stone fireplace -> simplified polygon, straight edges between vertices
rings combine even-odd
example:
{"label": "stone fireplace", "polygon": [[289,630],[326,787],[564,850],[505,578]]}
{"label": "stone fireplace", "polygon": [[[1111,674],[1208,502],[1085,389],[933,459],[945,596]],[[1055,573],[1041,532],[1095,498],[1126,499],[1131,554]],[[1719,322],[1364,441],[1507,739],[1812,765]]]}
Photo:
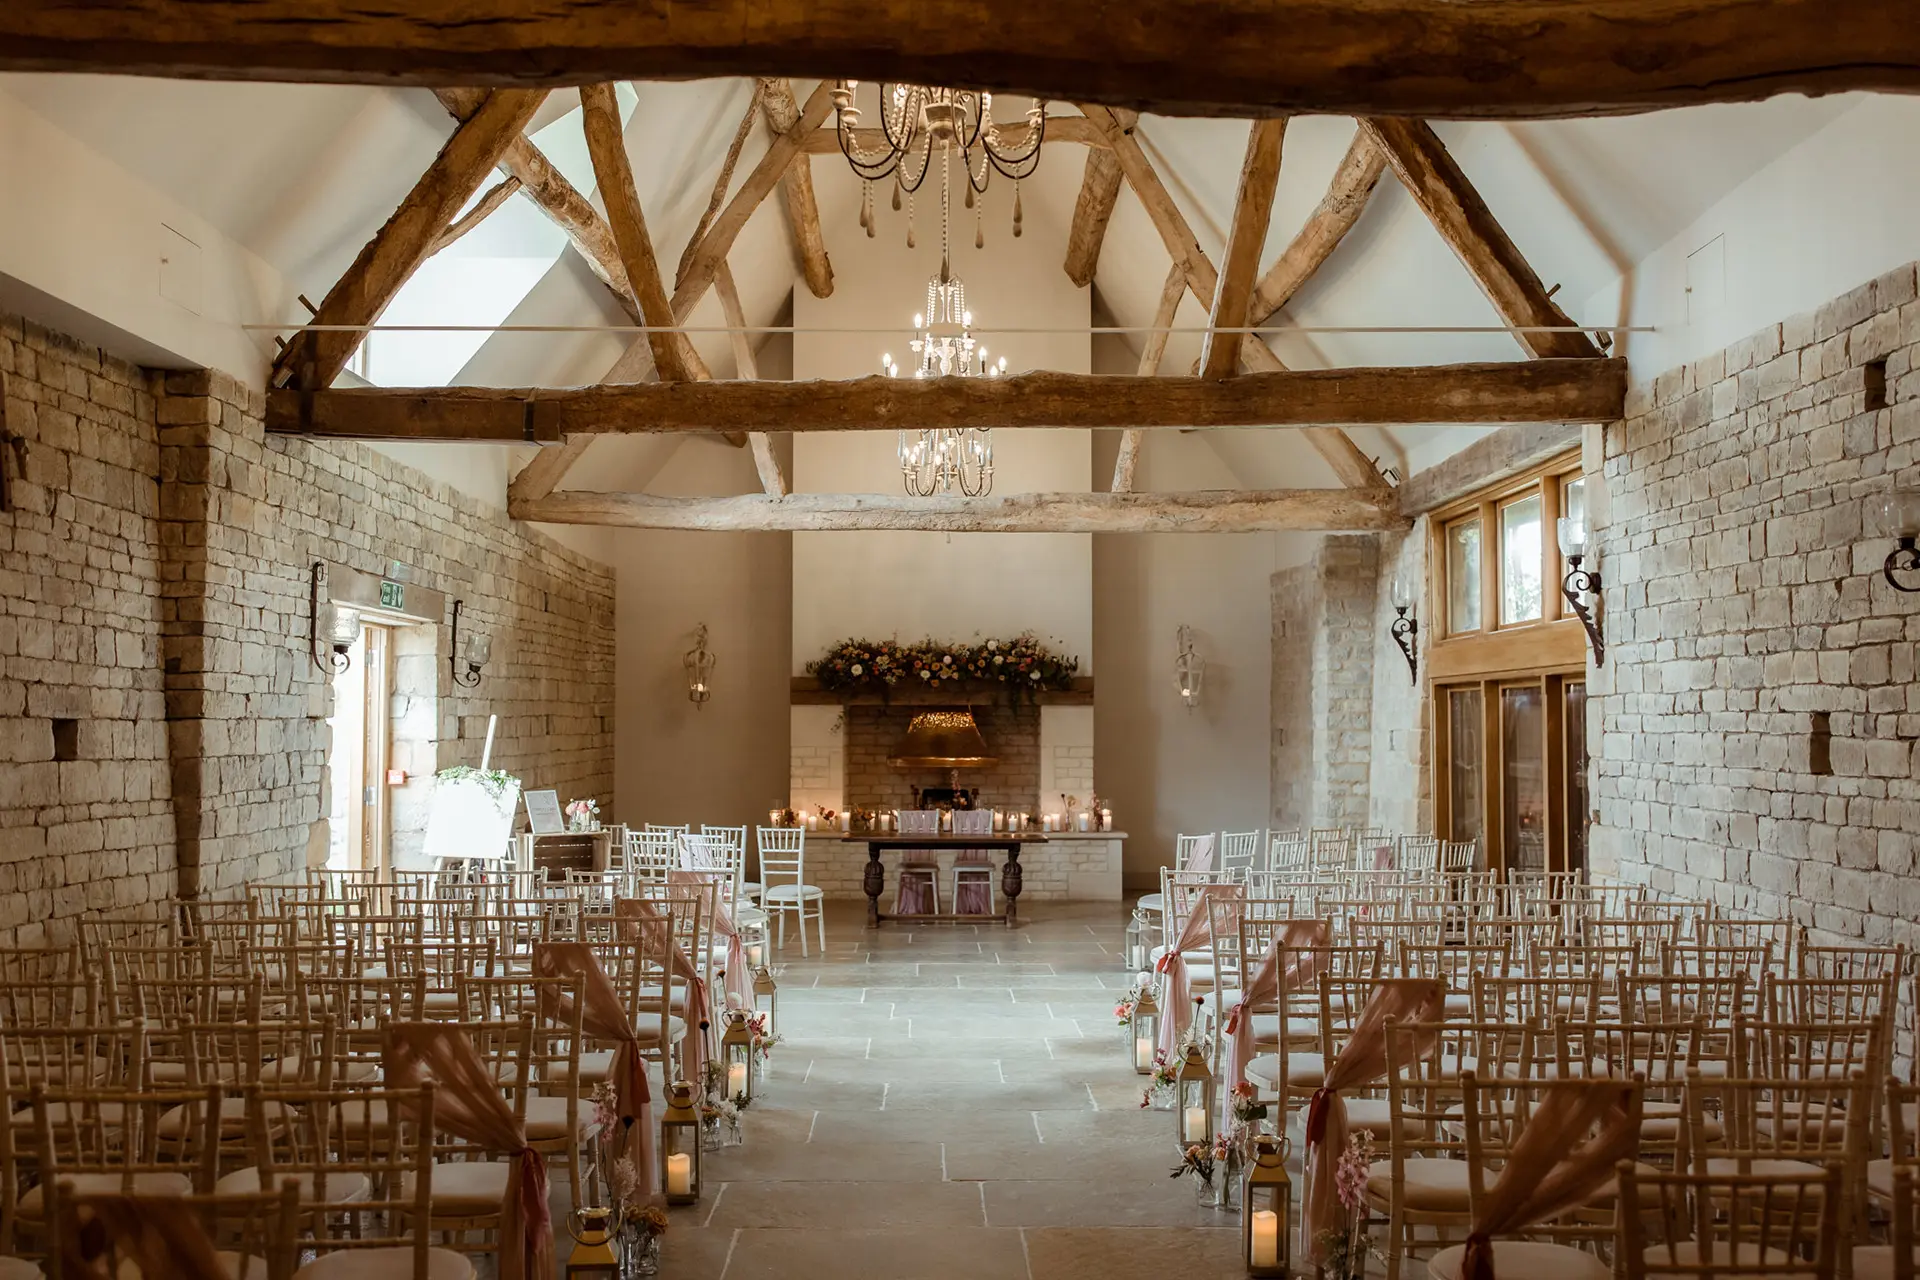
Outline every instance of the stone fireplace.
{"label": "stone fireplace", "polygon": [[[914,714],[927,708],[911,706],[855,705],[847,707],[843,727],[846,804],[853,809],[903,809],[913,807],[913,787],[947,787],[948,775],[940,770],[902,771],[887,762]],[[960,786],[979,789],[979,807],[1041,812],[1041,710],[1036,704],[1024,703],[1017,706],[975,705],[972,712],[996,764],[989,768],[960,770]]]}

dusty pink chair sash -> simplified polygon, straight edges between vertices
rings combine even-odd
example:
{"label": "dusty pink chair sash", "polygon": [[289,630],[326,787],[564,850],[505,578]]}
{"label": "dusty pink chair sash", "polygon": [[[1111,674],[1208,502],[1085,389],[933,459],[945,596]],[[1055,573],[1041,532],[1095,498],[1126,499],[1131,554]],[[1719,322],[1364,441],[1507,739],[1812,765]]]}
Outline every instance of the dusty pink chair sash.
{"label": "dusty pink chair sash", "polygon": [[1571,1081],[1548,1085],[1507,1154],[1506,1163],[1471,1224],[1462,1265],[1462,1280],[1495,1280],[1493,1238],[1558,1216],[1585,1203],[1615,1175],[1619,1162],[1632,1159],[1640,1141],[1640,1118],[1636,1087],[1624,1083]]}
{"label": "dusty pink chair sash", "polygon": [[383,1063],[386,1084],[397,1089],[416,1088],[429,1079],[435,1083],[434,1125],[462,1139],[512,1157],[502,1209],[499,1236],[499,1280],[544,1280],[554,1274],[553,1235],[544,1158],[528,1146],[523,1123],[512,1111],[473,1044],[458,1027],[433,1023],[390,1023]]}
{"label": "dusty pink chair sash", "polygon": [[713,927],[715,934],[723,938],[726,946],[726,965],[722,976],[725,1000],[729,1007],[752,1008],[752,979],[748,968],[741,931],[733,920],[725,900],[724,887],[728,880],[724,873],[709,871],[669,871],[668,882],[697,886],[705,884],[712,884]]}
{"label": "dusty pink chair sash", "polygon": [[[686,1010],[691,1019],[681,1044],[680,1067],[683,1079],[698,1084],[703,1080],[708,1046],[708,1035],[712,1024],[708,991],[697,967],[677,942],[669,940],[666,945],[670,975],[686,983],[689,995]],[[664,928],[666,921],[660,916],[651,900],[640,898],[620,898],[615,900],[615,914],[640,922],[640,927]]]}
{"label": "dusty pink chair sash", "polygon": [[[1287,987],[1315,982],[1330,942],[1330,922],[1320,919],[1298,919],[1287,922],[1246,984],[1239,999],[1227,1014],[1224,1029],[1227,1034],[1225,1069],[1226,1088],[1222,1092],[1221,1126],[1223,1131],[1231,1122],[1233,1089],[1246,1081],[1246,1068],[1255,1055],[1253,1024],[1253,1007],[1279,998],[1283,978],[1282,961],[1286,956],[1284,976]],[[1280,1054],[1283,1071],[1286,1051],[1285,1013],[1282,1009]]]}
{"label": "dusty pink chair sash", "polygon": [[1207,884],[1200,887],[1194,896],[1181,935],[1161,958],[1157,966],[1164,979],[1158,1049],[1168,1061],[1173,1061],[1178,1053],[1193,1020],[1194,1013],[1184,953],[1212,940],[1211,905],[1214,899],[1236,899],[1243,896],[1243,886],[1236,884]]}
{"label": "dusty pink chair sash", "polygon": [[1213,870],[1216,836],[1212,834],[1207,834],[1197,838],[1189,853],[1186,864],[1178,869],[1184,872],[1192,872],[1205,873]]}
{"label": "dusty pink chair sash", "polygon": [[85,1198],[86,1220],[82,1224],[65,1201],[62,1207],[63,1224],[56,1233],[62,1273],[74,1280],[108,1280],[107,1263],[116,1259],[124,1276],[133,1263],[134,1274],[180,1280],[230,1280],[229,1272],[221,1264],[196,1215],[182,1212],[179,1201],[160,1197],[92,1196]]}
{"label": "dusty pink chair sash", "polygon": [[617,1151],[632,1160],[646,1196],[655,1194],[658,1175],[654,1160],[653,1125],[646,1062],[625,1008],[590,945],[577,942],[536,943],[533,950],[533,973],[540,978],[575,978],[582,984],[582,1030],[596,1040],[616,1045],[608,1078],[614,1090],[615,1106],[626,1130],[618,1138]]}
{"label": "dusty pink chair sash", "polygon": [[[1322,1086],[1311,1098],[1306,1117],[1301,1251],[1310,1261],[1320,1261],[1319,1235],[1338,1221],[1334,1170],[1348,1137],[1347,1109],[1340,1091],[1373,1083],[1386,1073],[1389,1021],[1436,1025],[1444,1017],[1445,983],[1434,979],[1393,978],[1380,981],[1356,1021],[1347,1044],[1326,1071]],[[1418,1057],[1428,1051],[1437,1033],[1429,1029],[1408,1045],[1408,1052]]]}

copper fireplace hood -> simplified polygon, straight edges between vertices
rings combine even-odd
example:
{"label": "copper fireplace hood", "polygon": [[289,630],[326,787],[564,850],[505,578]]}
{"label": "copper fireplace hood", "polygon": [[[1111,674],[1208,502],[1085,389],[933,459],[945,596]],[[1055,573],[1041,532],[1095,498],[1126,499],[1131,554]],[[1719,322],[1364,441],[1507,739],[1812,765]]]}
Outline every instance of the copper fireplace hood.
{"label": "copper fireplace hood", "polygon": [[914,716],[905,735],[895,746],[887,762],[898,770],[933,769],[954,770],[991,767],[998,761],[989,751],[971,710],[962,708],[920,712]]}

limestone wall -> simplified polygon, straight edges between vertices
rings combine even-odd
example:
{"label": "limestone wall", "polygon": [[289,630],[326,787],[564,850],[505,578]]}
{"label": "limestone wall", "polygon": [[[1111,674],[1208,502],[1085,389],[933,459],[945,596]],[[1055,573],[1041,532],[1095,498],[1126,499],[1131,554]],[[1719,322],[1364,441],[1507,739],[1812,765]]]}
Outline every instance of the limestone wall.
{"label": "limestone wall", "polygon": [[396,559],[412,567],[415,581],[465,601],[464,621],[494,636],[493,657],[477,689],[454,687],[447,665],[447,626],[412,629],[396,647],[395,762],[413,777],[392,793],[395,854],[417,847],[435,768],[477,761],[489,713],[501,716],[493,762],[537,784],[610,802],[612,779],[613,580],[605,568],[386,457],[366,448],[264,437],[261,394],[217,373],[150,374],[17,320],[0,320],[7,429],[28,441],[24,475],[13,484],[16,511],[0,514],[0,544],[7,548],[0,605],[0,937],[62,936],[75,915],[286,874],[325,857],[325,763],[332,685],[308,658],[308,581],[315,559],[375,572]]}
{"label": "limestone wall", "polygon": [[[1755,916],[1793,916],[1828,941],[1920,942],[1920,880],[1913,872],[1920,803],[1912,744],[1919,731],[1920,597],[1892,590],[1879,573],[1893,542],[1862,516],[1897,481],[1914,485],[1920,429],[1920,379],[1913,367],[1920,326],[1914,267],[1907,266],[1633,391],[1626,422],[1606,429],[1604,471],[1611,513],[1599,533],[1608,655],[1590,679],[1594,870]],[[1867,404],[1883,362],[1887,408]]]}

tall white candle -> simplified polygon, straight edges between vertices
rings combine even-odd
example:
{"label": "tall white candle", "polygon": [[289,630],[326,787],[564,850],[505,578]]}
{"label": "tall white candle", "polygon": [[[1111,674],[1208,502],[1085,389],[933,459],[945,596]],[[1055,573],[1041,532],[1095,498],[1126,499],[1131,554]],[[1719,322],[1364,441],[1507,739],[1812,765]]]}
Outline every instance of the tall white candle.
{"label": "tall white candle", "polygon": [[666,1176],[666,1193],[673,1195],[686,1195],[691,1193],[691,1155],[685,1153],[669,1154],[667,1161]]}
{"label": "tall white candle", "polygon": [[1279,1233],[1278,1214],[1271,1210],[1255,1210],[1252,1215],[1251,1228],[1251,1263],[1257,1267],[1272,1267],[1278,1265]]}
{"label": "tall white candle", "polygon": [[747,1065],[742,1062],[729,1063],[728,1074],[728,1099],[736,1098],[745,1093],[747,1088]]}
{"label": "tall white candle", "polygon": [[1137,1065],[1151,1065],[1155,1044],[1153,1040],[1142,1037],[1136,1039],[1135,1050]]}
{"label": "tall white candle", "polygon": [[1189,1106],[1184,1113],[1184,1130],[1187,1142],[1198,1142],[1204,1137],[1206,1125],[1206,1112],[1204,1108]]}

